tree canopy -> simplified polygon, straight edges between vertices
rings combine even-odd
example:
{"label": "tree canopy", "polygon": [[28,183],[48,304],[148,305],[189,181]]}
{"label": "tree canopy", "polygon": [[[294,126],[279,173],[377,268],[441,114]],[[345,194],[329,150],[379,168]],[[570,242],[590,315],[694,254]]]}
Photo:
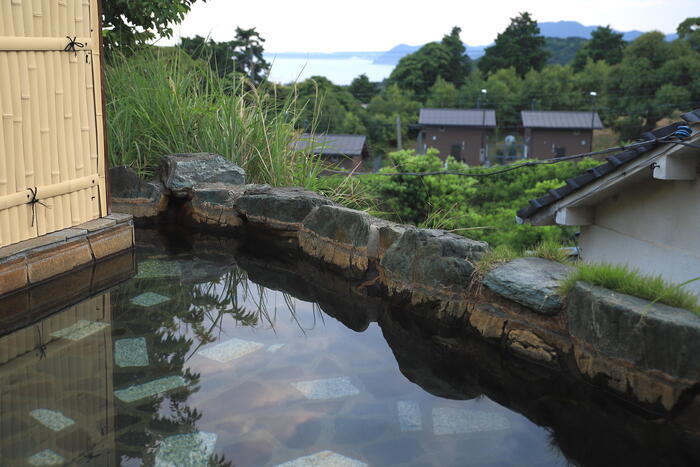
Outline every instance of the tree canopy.
{"label": "tree canopy", "polygon": [[108,51],[117,47],[126,50],[159,36],[168,38],[172,36],[172,25],[181,22],[192,6],[198,0],[111,0],[102,2],[102,21],[105,47]]}
{"label": "tree canopy", "polygon": [[396,84],[402,89],[409,90],[420,96],[425,96],[432,85],[441,77],[448,82],[458,86],[464,83],[471,69],[471,61],[466,54],[466,50],[460,38],[461,29],[454,26],[450,33],[444,36],[441,42],[428,43],[415,52],[402,57],[390,76],[389,81]]}
{"label": "tree canopy", "polygon": [[548,54],[544,49],[545,39],[541,34],[537,21],[533,20],[528,12],[523,12],[518,16],[511,19],[511,23],[503,32],[498,34],[494,45],[486,49],[485,54],[479,61],[479,69],[487,75],[504,68],[513,67],[518,75],[523,78],[530,69],[541,70],[547,62]]}
{"label": "tree canopy", "polygon": [[679,39],[687,41],[694,50],[700,52],[700,17],[691,17],[683,21],[677,28]]}
{"label": "tree canopy", "polygon": [[440,71],[440,75],[445,81],[458,87],[463,85],[471,70],[471,60],[466,53],[466,48],[460,38],[461,28],[454,26],[451,32],[443,37],[441,44],[449,53],[449,60],[446,68]]}
{"label": "tree canopy", "polygon": [[700,84],[696,78],[700,72],[700,55],[682,41],[667,42],[661,32],[649,32],[629,43],[624,51],[623,58],[610,75],[606,91],[608,97],[607,106],[612,114],[618,116],[612,123],[623,139],[637,138],[642,132],[653,129],[660,119],[670,114],[673,110],[685,108],[695,102],[700,102]]}
{"label": "tree canopy", "polygon": [[380,93],[379,84],[370,81],[366,74],[362,74],[353,79],[348,89],[350,92],[356,99],[365,104],[369,102],[371,98]]}
{"label": "tree canopy", "polygon": [[218,42],[198,36],[191,38],[182,38],[180,46],[192,57],[207,61],[212,69],[222,77],[234,72],[241,73],[257,84],[263,81],[269,72],[270,65],[263,57],[265,39],[258,34],[255,28],[244,29],[237,26],[235,40],[224,42]]}
{"label": "tree canopy", "polygon": [[624,47],[626,43],[623,39],[623,34],[614,32],[609,25],[604,27],[599,27],[592,32],[591,37],[576,54],[573,62],[573,66],[576,71],[582,70],[588,60],[597,61],[602,60],[613,65],[618,63],[622,60]]}

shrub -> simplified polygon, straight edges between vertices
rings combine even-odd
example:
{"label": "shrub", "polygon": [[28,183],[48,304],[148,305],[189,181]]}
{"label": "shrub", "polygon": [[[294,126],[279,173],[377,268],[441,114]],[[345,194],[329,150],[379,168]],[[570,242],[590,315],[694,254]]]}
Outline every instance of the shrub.
{"label": "shrub", "polygon": [[[442,228],[478,240],[486,241],[493,247],[504,245],[518,251],[529,249],[542,242],[559,246],[563,243],[573,244],[574,229],[569,227],[553,226],[540,227],[515,224],[516,212],[531,199],[545,195],[551,189],[563,185],[566,180],[599,163],[593,160],[584,160],[578,163],[566,162],[528,167],[497,175],[484,177],[469,177],[454,175],[426,176],[420,177],[404,175],[361,177],[375,197],[380,216],[393,220],[426,227]],[[416,155],[414,151],[401,151],[389,154],[391,164],[379,173],[443,171],[445,167],[434,150],[425,155]],[[481,173],[496,170],[491,168],[471,167],[447,158],[447,170],[469,173]]]}

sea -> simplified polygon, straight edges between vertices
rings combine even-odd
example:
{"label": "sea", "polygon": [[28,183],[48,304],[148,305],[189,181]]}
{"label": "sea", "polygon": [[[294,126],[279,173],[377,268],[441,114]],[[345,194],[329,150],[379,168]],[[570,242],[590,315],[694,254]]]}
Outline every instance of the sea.
{"label": "sea", "polygon": [[359,57],[351,57],[339,59],[315,58],[294,58],[280,57],[272,55],[265,57],[268,62],[272,64],[270,76],[271,81],[285,84],[302,81],[312,76],[324,76],[337,85],[349,85],[354,78],[364,73],[372,81],[381,81],[389,76],[394,67],[393,65],[374,64],[372,60]]}

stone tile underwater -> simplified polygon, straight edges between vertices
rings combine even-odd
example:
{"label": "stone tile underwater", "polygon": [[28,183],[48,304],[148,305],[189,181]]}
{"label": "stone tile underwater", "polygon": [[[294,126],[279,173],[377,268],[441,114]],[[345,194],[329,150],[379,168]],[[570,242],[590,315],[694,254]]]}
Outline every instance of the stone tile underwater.
{"label": "stone tile underwater", "polygon": [[101,317],[73,310],[67,313],[45,347],[45,356],[29,356],[18,365],[0,365],[0,386],[3,392],[0,421],[3,433],[14,433],[0,440],[0,465],[67,465],[256,466],[477,465],[561,465],[563,456],[551,446],[548,431],[483,396],[466,400],[443,399],[426,392],[403,375],[376,322],[360,333],[350,330],[315,305],[260,286],[247,279],[244,271],[227,266],[206,280],[179,281],[200,258],[183,254],[141,255],[141,273],[108,293],[110,306]]}

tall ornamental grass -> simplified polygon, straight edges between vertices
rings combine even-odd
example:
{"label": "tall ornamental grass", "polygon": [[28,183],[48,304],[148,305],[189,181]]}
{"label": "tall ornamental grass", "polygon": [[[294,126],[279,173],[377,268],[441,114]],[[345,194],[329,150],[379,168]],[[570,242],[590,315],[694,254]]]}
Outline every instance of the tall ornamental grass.
{"label": "tall ornamental grass", "polygon": [[111,166],[128,165],[145,177],[151,176],[163,155],[173,153],[210,152],[219,154],[245,168],[250,183],[268,183],[275,186],[302,186],[341,198],[355,195],[342,180],[333,184],[319,181],[318,175],[325,169],[319,158],[306,151],[294,150],[295,144],[300,134],[298,130],[303,106],[291,92],[284,99],[276,95],[274,86],[269,85],[267,91],[259,90],[243,77],[232,76],[222,79],[204,62],[194,60],[177,48],[150,48],[129,56],[115,56],[106,67],[106,93],[110,157]]}

